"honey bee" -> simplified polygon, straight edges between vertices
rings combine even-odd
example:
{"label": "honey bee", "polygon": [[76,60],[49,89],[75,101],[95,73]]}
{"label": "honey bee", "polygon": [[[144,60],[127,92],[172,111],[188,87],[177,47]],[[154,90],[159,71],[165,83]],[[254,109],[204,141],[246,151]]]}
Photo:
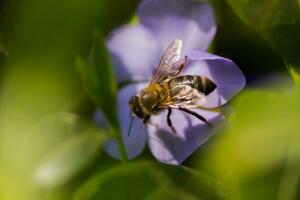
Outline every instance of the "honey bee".
{"label": "honey bee", "polygon": [[147,123],[152,115],[156,115],[164,110],[168,110],[167,121],[168,125],[175,134],[176,132],[170,117],[173,109],[178,109],[191,115],[192,115],[210,126],[211,125],[204,117],[188,108],[196,108],[201,106],[205,100],[205,97],[215,90],[217,86],[214,82],[206,77],[194,75],[188,75],[178,76],[179,74],[187,63],[188,58],[186,55],[181,61],[182,43],[183,43],[180,39],[176,39],[170,43],[170,44],[165,51],[148,85],[135,96],[132,96],[129,102],[129,106],[132,114],[132,119],[130,125],[131,126],[134,117],[137,117],[143,120],[143,123]]}

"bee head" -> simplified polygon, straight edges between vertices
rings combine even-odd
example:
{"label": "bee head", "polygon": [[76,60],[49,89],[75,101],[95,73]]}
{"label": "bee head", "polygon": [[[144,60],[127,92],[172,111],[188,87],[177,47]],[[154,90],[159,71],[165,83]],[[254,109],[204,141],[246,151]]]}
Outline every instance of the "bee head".
{"label": "bee head", "polygon": [[144,119],[147,115],[144,113],[142,108],[140,104],[139,97],[137,96],[132,96],[129,102],[129,106],[131,111],[133,115],[139,118]]}

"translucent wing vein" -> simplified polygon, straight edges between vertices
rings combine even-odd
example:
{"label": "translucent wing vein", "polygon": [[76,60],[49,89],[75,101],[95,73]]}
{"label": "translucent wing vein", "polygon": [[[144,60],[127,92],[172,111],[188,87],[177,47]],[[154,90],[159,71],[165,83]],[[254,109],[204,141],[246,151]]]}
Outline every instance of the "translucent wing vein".
{"label": "translucent wing vein", "polygon": [[154,74],[150,82],[150,85],[153,84],[161,82],[167,79],[175,76],[181,71],[182,67],[182,63],[179,62],[181,57],[182,47],[182,41],[179,39],[175,39],[168,47],[165,51],[160,61],[159,65],[158,65]]}

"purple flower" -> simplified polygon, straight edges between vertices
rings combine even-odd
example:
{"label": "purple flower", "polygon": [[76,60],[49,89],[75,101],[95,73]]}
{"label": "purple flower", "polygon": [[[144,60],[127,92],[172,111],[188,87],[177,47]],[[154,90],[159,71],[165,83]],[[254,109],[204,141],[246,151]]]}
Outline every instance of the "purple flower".
{"label": "purple flower", "polygon": [[[220,106],[224,104],[245,86],[245,77],[239,69],[231,60],[214,55],[205,52],[210,44],[216,32],[216,27],[211,7],[206,3],[197,1],[179,0],[145,0],[138,6],[138,15],[140,22],[136,25],[126,25],[114,31],[110,36],[107,42],[108,48],[112,56],[118,82],[131,81],[135,82],[124,87],[119,91],[118,100],[119,119],[121,124],[124,144],[129,158],[134,158],[142,152],[147,141],[153,155],[161,162],[172,164],[180,164],[189,156],[201,145],[209,139],[217,129],[217,125],[223,118],[221,113],[198,109],[191,109],[204,117],[216,128],[212,128],[195,117],[178,110],[174,109],[171,116],[172,121],[177,133],[173,133],[167,123],[167,111],[151,117],[151,123],[157,125],[144,125],[138,118],[134,122],[130,136],[127,135],[130,119],[130,112],[128,104],[129,99],[143,89],[151,77],[155,68],[168,44],[176,38],[180,38],[183,42],[183,55],[188,55],[188,63],[184,68],[180,75],[197,75],[204,76],[212,80],[218,86],[212,93],[208,95],[206,101],[203,106],[207,108],[212,108]],[[112,139],[105,144],[105,150],[113,157],[118,158],[119,154],[116,141]],[[95,116],[96,122],[101,114],[97,112]]]}

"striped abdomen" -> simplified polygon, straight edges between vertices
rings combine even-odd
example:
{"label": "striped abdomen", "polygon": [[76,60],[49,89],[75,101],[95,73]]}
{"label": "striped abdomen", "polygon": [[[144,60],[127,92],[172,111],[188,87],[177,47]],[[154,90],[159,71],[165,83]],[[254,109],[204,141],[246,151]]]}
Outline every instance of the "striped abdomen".
{"label": "striped abdomen", "polygon": [[197,90],[202,93],[206,95],[210,94],[216,87],[215,83],[211,81],[211,80],[207,78],[202,76],[197,76],[187,75],[185,76],[179,76],[174,78],[169,81],[169,84],[170,88],[174,88],[181,85],[189,86],[192,88]]}

